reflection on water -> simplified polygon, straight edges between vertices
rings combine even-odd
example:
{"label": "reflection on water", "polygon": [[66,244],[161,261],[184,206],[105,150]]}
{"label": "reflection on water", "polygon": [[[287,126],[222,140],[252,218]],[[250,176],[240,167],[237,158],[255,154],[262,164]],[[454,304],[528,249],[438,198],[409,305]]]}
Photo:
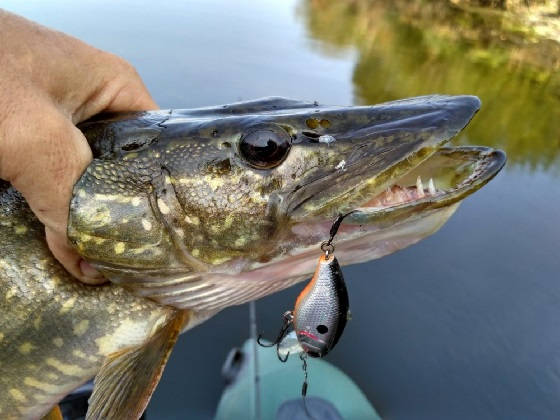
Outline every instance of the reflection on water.
{"label": "reflection on water", "polygon": [[343,2],[332,0],[310,0],[302,4],[299,11],[312,38],[323,41],[324,53],[329,54],[352,46],[359,52],[353,76],[356,101],[367,104],[434,92],[454,94],[467,93],[479,96],[483,103],[482,110],[458,141],[462,143],[484,145],[502,148],[508,153],[509,164],[526,165],[531,168],[542,167],[557,174],[560,152],[560,44],[550,41],[536,42],[507,27],[497,14],[470,13],[449,5],[448,1],[403,1],[389,2],[358,0]]}

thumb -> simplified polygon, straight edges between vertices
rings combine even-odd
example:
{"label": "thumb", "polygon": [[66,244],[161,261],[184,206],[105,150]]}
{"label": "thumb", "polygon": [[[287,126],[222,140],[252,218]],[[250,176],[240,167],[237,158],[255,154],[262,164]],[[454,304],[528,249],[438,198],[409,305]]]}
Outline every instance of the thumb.
{"label": "thumb", "polygon": [[68,213],[73,186],[92,159],[91,151],[83,134],[62,114],[51,106],[47,108],[39,105],[40,110],[22,115],[34,115],[34,118],[27,118],[27,124],[21,124],[21,114],[4,122],[0,134],[0,177],[8,180],[25,198],[32,210],[45,226],[48,245],[54,255],[72,275],[87,283],[98,283],[102,277],[84,263],[68,243],[66,233]]}
{"label": "thumb", "polygon": [[57,260],[63,264],[67,271],[68,271],[75,277],[81,280],[82,282],[93,285],[101,284],[107,281],[101,274],[82,258],[68,243],[67,236],[61,234],[46,226],[45,229],[46,237],[49,248]]}

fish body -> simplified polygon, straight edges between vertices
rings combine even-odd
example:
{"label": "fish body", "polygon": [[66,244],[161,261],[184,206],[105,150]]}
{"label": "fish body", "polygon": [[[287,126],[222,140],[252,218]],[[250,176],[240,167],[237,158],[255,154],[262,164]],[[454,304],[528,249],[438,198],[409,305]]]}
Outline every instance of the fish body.
{"label": "fish body", "polygon": [[108,357],[121,351],[143,345],[174,316],[174,310],[143,298],[138,298],[120,286],[110,285],[91,287],[74,280],[52,256],[44,240],[44,228],[36,218],[20,195],[6,184],[0,182],[0,306],[1,314],[0,321],[0,419],[28,419],[39,418],[49,411],[55,403],[71,391],[97,374]]}
{"label": "fish body", "polygon": [[[54,259],[47,248],[43,228],[20,195],[4,182],[0,186],[0,303],[3,315],[0,324],[0,418],[39,418],[76,386],[95,376],[95,384],[87,419],[138,418],[147,404],[179,332],[185,330],[222,309],[267,295],[310,277],[315,268],[316,250],[327,235],[334,215],[355,209],[337,234],[337,257],[343,265],[380,257],[412,244],[437,230],[453,212],[461,200],[488,182],[503,166],[506,156],[497,149],[443,146],[465,126],[481,104],[472,96],[427,96],[373,106],[353,107],[320,106],[316,103],[270,98],[202,109],[156,111],[100,116],[81,125],[95,157],[74,188],[68,223],[68,237],[78,252],[112,282],[100,288],[78,284]],[[426,189],[416,180],[433,178]]]}
{"label": "fish body", "polygon": [[349,308],[348,294],[340,266],[335,256],[331,255],[321,255],[317,268],[311,280],[297,298],[293,314],[293,324],[300,345],[307,354],[313,357],[323,357],[335,346],[343,332],[346,325]]}

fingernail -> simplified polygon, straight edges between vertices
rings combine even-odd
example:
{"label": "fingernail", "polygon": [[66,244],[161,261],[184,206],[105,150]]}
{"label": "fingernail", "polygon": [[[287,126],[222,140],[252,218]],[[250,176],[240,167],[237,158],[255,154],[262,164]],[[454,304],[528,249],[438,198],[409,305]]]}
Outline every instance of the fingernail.
{"label": "fingernail", "polygon": [[82,259],[83,260],[80,260],[79,266],[83,276],[89,278],[93,280],[98,280],[103,278],[102,274],[98,271],[86,261]]}

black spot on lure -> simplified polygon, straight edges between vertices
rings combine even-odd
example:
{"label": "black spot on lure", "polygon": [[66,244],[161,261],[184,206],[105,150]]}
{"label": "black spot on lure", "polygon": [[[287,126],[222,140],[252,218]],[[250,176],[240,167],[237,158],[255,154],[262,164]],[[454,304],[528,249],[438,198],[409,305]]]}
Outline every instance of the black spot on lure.
{"label": "black spot on lure", "polygon": [[334,348],[345,328],[349,311],[349,299],[341,268],[334,254],[334,246],[332,242],[343,219],[353,212],[338,216],[331,227],[329,240],[322,243],[321,248],[323,252],[319,259],[314,275],[295,301],[294,311],[288,311],[283,315],[284,323],[277,337],[271,345],[262,344],[259,337],[258,343],[266,347],[277,345],[278,359],[284,362],[288,359],[289,353],[283,358],[280,354],[279,349],[280,344],[292,327],[295,332],[298,342],[305,354],[314,357],[323,357]]}

